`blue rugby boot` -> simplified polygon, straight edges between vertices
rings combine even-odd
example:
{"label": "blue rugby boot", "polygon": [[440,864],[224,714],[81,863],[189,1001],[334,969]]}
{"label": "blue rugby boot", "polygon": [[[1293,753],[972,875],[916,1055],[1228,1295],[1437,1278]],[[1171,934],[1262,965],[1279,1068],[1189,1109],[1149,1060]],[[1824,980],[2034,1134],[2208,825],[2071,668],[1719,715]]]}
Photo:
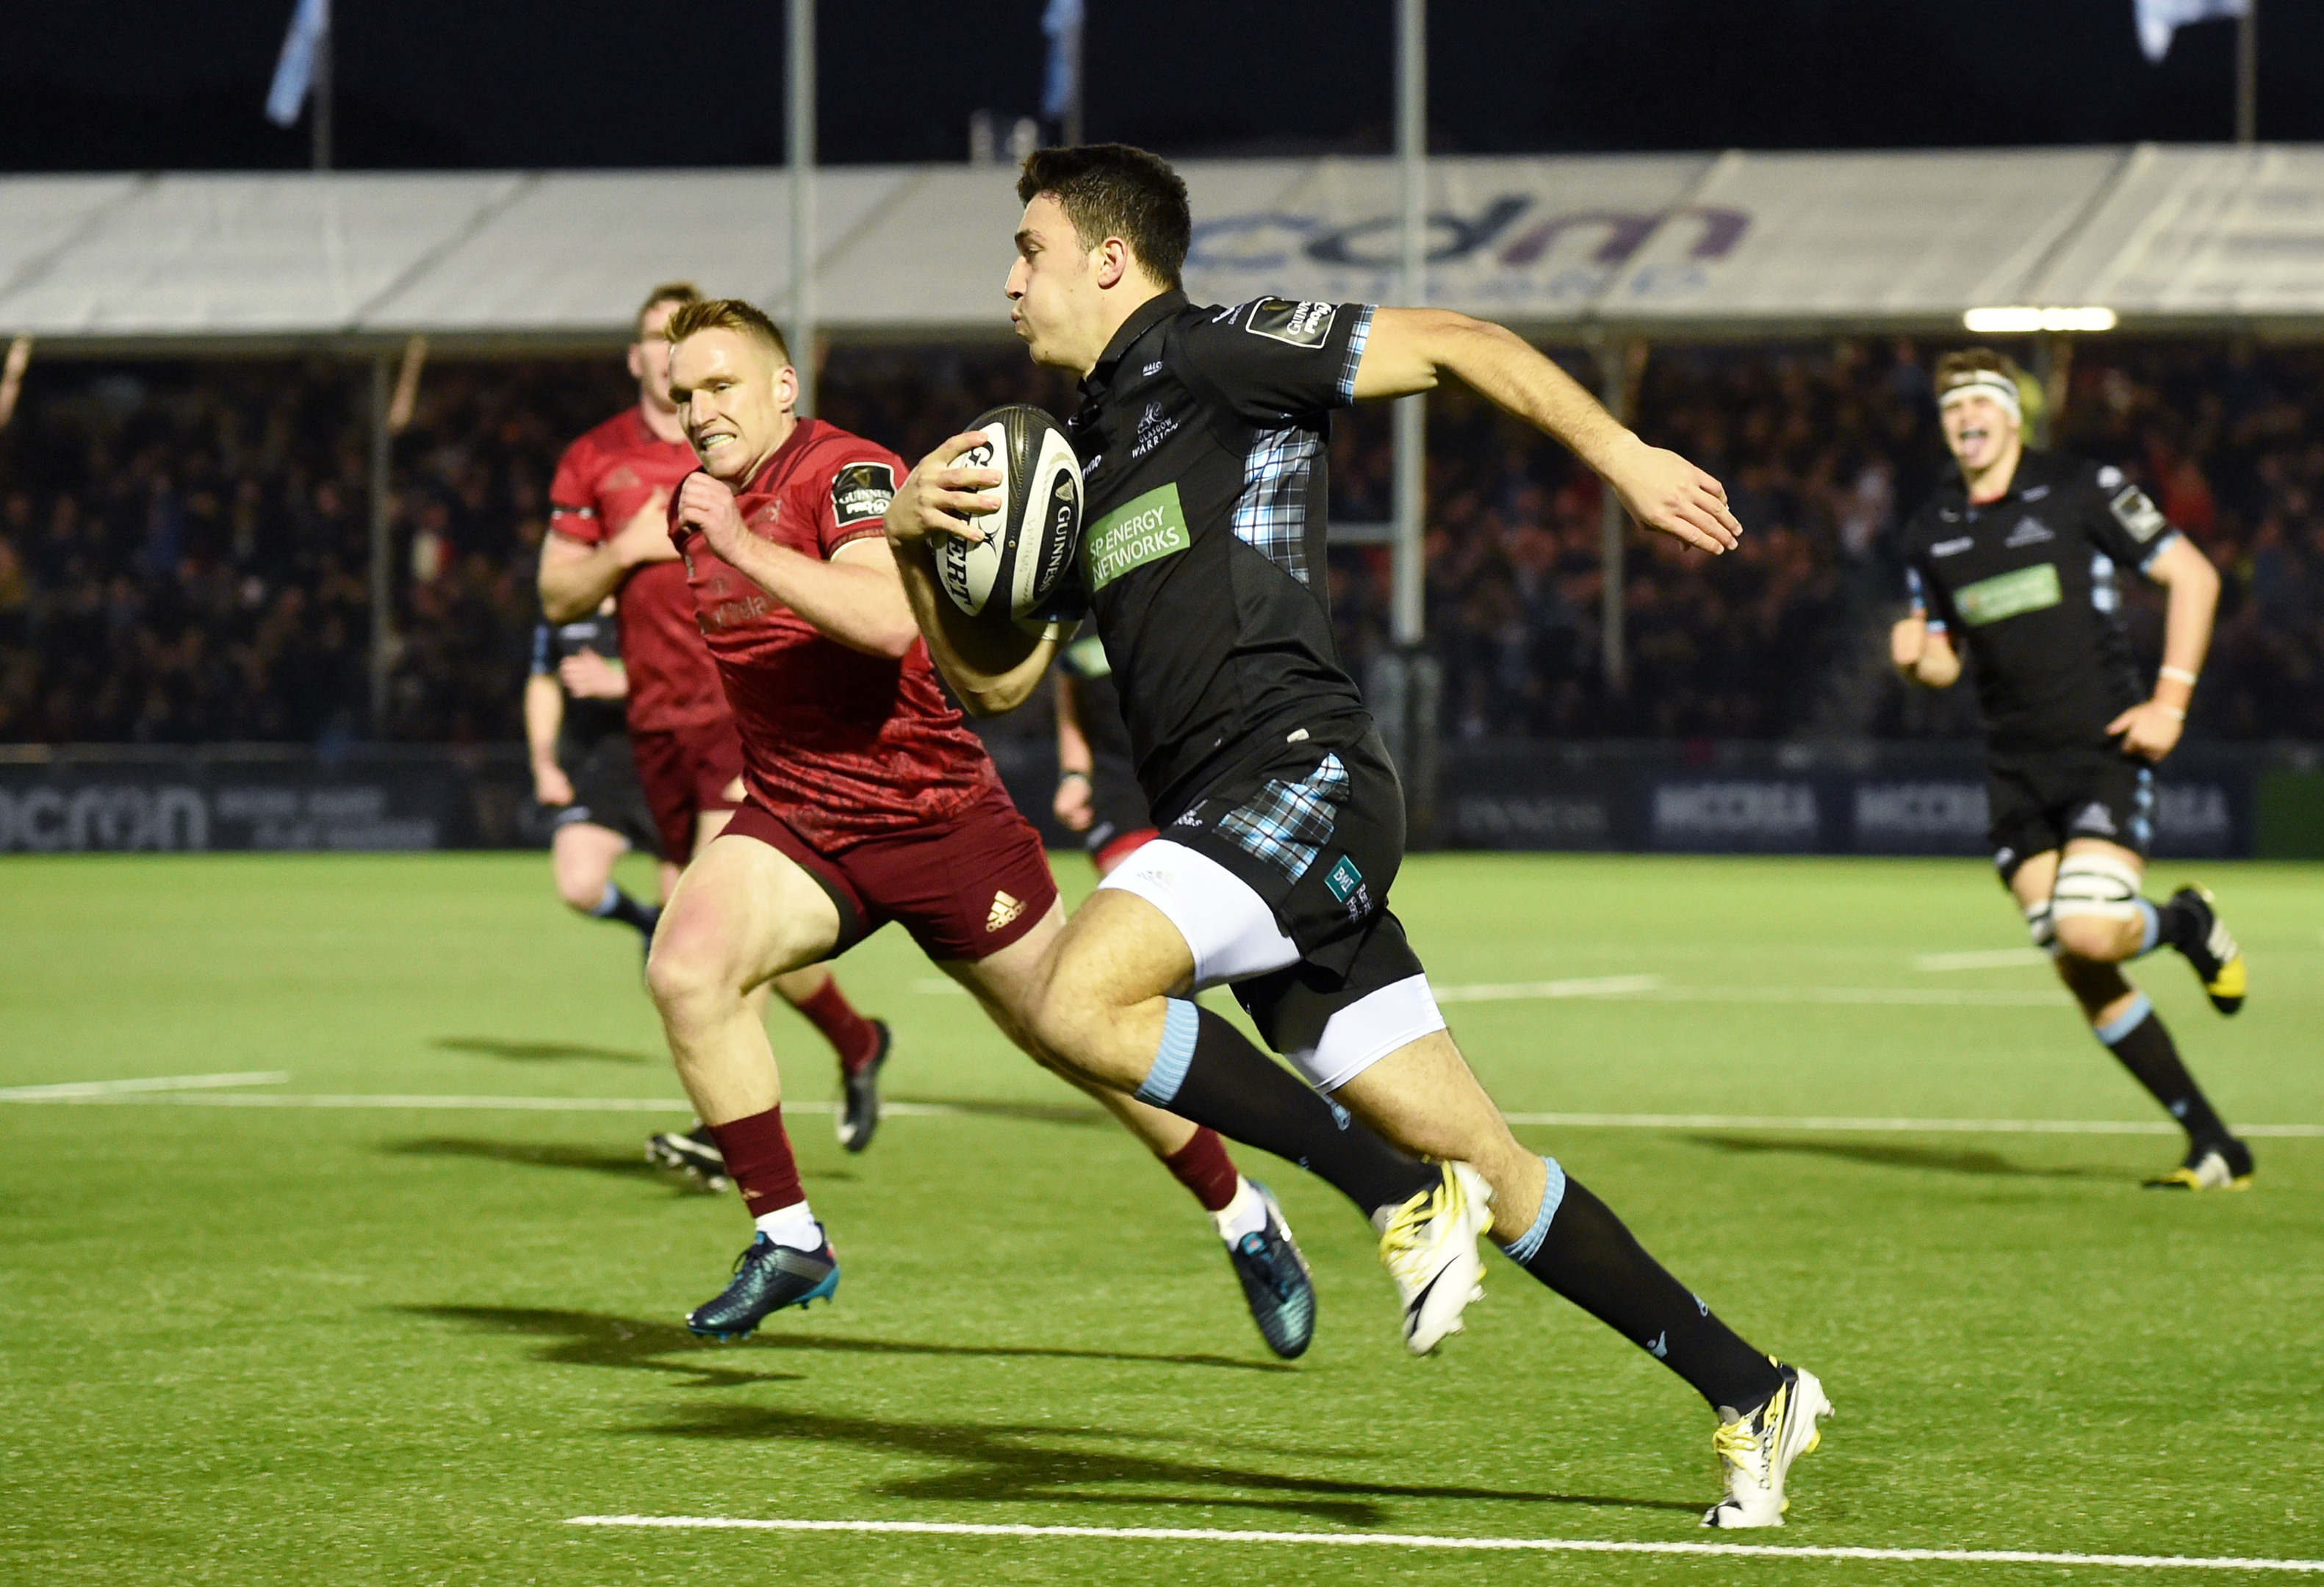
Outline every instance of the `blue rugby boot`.
{"label": "blue rugby boot", "polygon": [[686,1324],[695,1333],[730,1342],[750,1336],[768,1314],[794,1305],[803,1308],[815,1299],[829,1300],[835,1296],[839,1276],[838,1263],[827,1240],[817,1251],[808,1252],[775,1243],[761,1231],[736,1260],[733,1279],[717,1297],[688,1313]]}
{"label": "blue rugby boot", "polygon": [[1281,1359],[1296,1359],[1306,1350],[1313,1337],[1316,1306],[1310,1273],[1278,1204],[1264,1184],[1245,1178],[1241,1185],[1264,1207],[1264,1226],[1236,1236],[1231,1232],[1243,1195],[1215,1217],[1252,1317],[1268,1348]]}

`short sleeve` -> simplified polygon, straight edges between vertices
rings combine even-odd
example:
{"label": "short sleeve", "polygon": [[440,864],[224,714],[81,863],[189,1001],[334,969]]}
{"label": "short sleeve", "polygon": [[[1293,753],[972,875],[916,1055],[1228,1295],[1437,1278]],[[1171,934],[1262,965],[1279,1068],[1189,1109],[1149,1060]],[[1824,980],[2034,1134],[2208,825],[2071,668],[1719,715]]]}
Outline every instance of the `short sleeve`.
{"label": "short sleeve", "polygon": [[534,676],[547,676],[554,669],[551,659],[552,651],[552,629],[547,622],[536,623],[531,652],[530,674]]}
{"label": "short sleeve", "polygon": [[607,537],[597,506],[590,457],[582,442],[575,442],[561,457],[550,486],[549,531],[584,544],[596,544]]}
{"label": "short sleeve", "polygon": [[2097,468],[2088,479],[2092,497],[2085,515],[2088,534],[2099,549],[2118,565],[2144,573],[2178,535],[2146,493],[2112,466]]}
{"label": "short sleeve", "polygon": [[845,545],[876,535],[884,535],[884,515],[901,479],[899,460],[891,454],[879,453],[837,461],[831,470],[827,484],[821,489],[816,505],[818,540],[826,559]]}
{"label": "short sleeve", "polygon": [[1179,332],[1183,354],[1246,421],[1269,422],[1353,404],[1357,372],[1376,312],[1372,305],[1262,298],[1193,319]]}

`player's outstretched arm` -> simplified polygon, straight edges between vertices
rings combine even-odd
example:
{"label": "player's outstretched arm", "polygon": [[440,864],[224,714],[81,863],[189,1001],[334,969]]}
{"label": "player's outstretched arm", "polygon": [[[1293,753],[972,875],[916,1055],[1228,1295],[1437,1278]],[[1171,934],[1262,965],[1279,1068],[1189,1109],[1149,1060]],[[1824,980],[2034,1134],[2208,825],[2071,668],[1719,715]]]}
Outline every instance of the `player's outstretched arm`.
{"label": "player's outstretched arm", "polygon": [[872,535],[844,544],[825,561],[758,538],[744,524],[731,487],[706,473],[696,472],[682,484],[673,513],[678,529],[700,531],[712,551],[768,595],[785,604],[825,635],[852,649],[892,659],[903,658],[918,637],[888,547]]}
{"label": "player's outstretched arm", "polygon": [[1606,481],[1640,525],[1713,554],[1733,548],[1740,532],[1720,482],[1674,452],[1647,446],[1547,357],[1507,328],[1447,309],[1377,309],[1353,383],[1356,399],[1393,398],[1433,391],[1444,374],[1457,377],[1513,415],[1564,444]]}
{"label": "player's outstretched arm", "polygon": [[2156,762],[2171,753],[2181,734],[2196,680],[2208,650],[2221,581],[2210,561],[2183,533],[2171,541],[2147,567],[2147,577],[2167,588],[2163,658],[2151,699],[2116,716],[2107,732],[2122,735],[2123,752]]}
{"label": "player's outstretched arm", "polygon": [[1031,694],[1056,654],[1061,624],[1050,623],[1038,632],[964,614],[938,587],[931,550],[933,536],[950,534],[976,542],[983,533],[966,520],[999,510],[997,499],[974,494],[1001,483],[997,470],[955,467],[954,459],[986,438],[972,431],[949,438],[912,469],[890,503],[885,517],[887,535],[913,616],[936,665],[967,711],[982,717],[1014,710]]}
{"label": "player's outstretched arm", "polygon": [[1892,663],[1907,681],[1932,688],[1947,688],[1958,680],[1963,667],[1945,632],[1932,630],[1925,616],[1916,613],[1899,621],[1892,628],[1890,638]]}

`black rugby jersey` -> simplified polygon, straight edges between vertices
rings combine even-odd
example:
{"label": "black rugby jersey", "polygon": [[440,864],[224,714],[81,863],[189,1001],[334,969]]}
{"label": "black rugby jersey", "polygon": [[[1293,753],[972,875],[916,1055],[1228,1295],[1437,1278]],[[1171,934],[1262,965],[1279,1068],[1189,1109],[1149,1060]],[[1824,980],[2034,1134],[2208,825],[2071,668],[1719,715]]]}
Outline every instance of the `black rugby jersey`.
{"label": "black rugby jersey", "polygon": [[2120,570],[2144,571],[2176,536],[2150,499],[2116,469],[2052,453],[2026,450],[2006,494],[1997,502],[1972,505],[1957,478],[1939,489],[1905,527],[1906,573],[1913,607],[1971,658],[1990,751],[2010,752],[2110,747],[2107,724],[2143,698],[2121,611]]}
{"label": "black rugby jersey", "polygon": [[1338,661],[1328,614],[1324,545],[1329,410],[1352,403],[1355,374],[1371,324],[1372,307],[1264,298],[1231,308],[1198,307],[1175,291],[1142,305],[1120,328],[1087,379],[1069,430],[1084,471],[1086,500],[1079,572],[1120,691],[1140,781],[1160,822],[1175,819],[1213,782],[1264,761],[1302,729],[1317,744],[1351,743],[1370,726],[1358,688]]}
{"label": "black rugby jersey", "polygon": [[[593,614],[559,625],[543,621],[536,625],[530,673],[555,678],[563,659],[591,650],[609,661],[619,662],[621,656],[618,620],[613,614]],[[559,759],[563,760],[582,753],[610,733],[625,731],[625,702],[618,698],[607,700],[575,697],[567,692],[559,734]]]}

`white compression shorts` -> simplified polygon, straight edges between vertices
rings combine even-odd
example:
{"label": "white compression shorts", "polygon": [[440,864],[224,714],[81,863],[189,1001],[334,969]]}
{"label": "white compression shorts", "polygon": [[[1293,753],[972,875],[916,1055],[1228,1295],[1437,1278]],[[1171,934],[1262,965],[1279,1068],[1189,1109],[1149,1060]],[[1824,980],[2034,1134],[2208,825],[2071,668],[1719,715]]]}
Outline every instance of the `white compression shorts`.
{"label": "white compression shorts", "polygon": [[[1163,837],[1145,844],[1099,884],[1144,899],[1167,918],[1186,944],[1194,960],[1194,990],[1244,980],[1286,968],[1301,959],[1299,948],[1282,930],[1263,898],[1223,865],[1195,851]],[[1335,1010],[1325,1022],[1314,1047],[1285,1053],[1311,1084],[1329,1093],[1399,1047],[1446,1027],[1424,975],[1415,975],[1384,985]]]}

